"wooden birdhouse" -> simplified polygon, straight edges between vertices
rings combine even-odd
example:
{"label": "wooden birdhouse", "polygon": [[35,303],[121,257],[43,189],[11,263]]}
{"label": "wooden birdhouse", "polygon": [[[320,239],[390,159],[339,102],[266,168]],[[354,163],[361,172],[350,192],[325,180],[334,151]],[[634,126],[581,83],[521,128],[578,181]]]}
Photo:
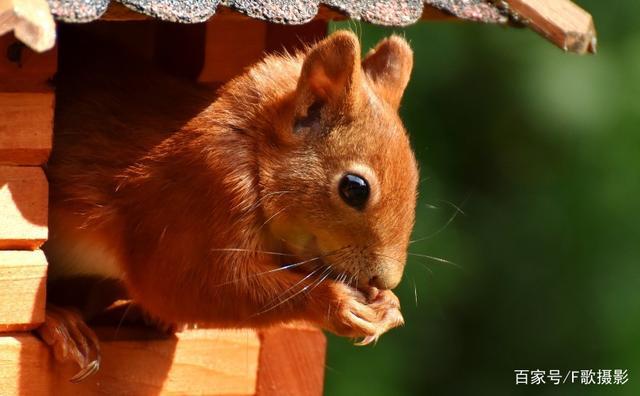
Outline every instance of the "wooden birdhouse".
{"label": "wooden birdhouse", "polygon": [[140,329],[104,327],[95,329],[102,341],[103,364],[99,372],[78,385],[69,382],[75,367],[56,364],[47,347],[30,332],[45,320],[47,260],[40,248],[47,239],[48,183],[42,168],[51,150],[56,92],[54,78],[66,50],[72,50],[79,35],[89,32],[137,54],[169,72],[216,88],[273,51],[294,50],[326,36],[329,21],[349,18],[387,26],[402,26],[435,19],[452,19],[529,27],[567,52],[596,52],[596,35],[591,16],[568,0],[482,0],[322,1],[116,0],[0,0],[0,394],[38,395],[43,394],[148,394],[321,395],[323,385],[325,338],[319,330],[297,324],[265,330],[229,330],[201,329],[184,331],[170,337],[160,337]]}

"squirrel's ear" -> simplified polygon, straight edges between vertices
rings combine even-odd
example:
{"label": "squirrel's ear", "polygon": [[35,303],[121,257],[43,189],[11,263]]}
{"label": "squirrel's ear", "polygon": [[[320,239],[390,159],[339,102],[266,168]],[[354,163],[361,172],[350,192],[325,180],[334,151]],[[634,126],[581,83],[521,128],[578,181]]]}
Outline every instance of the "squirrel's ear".
{"label": "squirrel's ear", "polygon": [[394,35],[379,42],[373,50],[369,51],[362,64],[363,69],[367,75],[376,87],[379,94],[393,107],[397,109],[399,107],[402,96],[409,80],[413,65],[413,53],[408,43],[401,37]]}
{"label": "squirrel's ear", "polygon": [[355,87],[360,69],[360,46],[357,38],[352,32],[344,31],[338,31],[314,45],[305,57],[297,87],[298,94],[307,107],[314,103],[329,103],[342,100],[351,95]]}

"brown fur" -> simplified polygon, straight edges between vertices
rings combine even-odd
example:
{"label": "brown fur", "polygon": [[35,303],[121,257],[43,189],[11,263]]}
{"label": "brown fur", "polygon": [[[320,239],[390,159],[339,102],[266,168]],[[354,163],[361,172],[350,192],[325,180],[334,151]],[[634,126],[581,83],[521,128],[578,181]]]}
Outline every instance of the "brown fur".
{"label": "brown fur", "polygon": [[[271,56],[222,88],[217,98],[208,92],[149,73],[130,73],[114,79],[89,73],[85,80],[77,75],[63,76],[59,84],[53,155],[46,169],[51,183],[51,238],[46,248],[53,269],[62,268],[75,243],[93,247],[117,262],[117,274],[135,301],[153,315],[166,322],[205,323],[219,326],[260,325],[295,319],[308,320],[345,336],[376,336],[401,322],[397,300],[390,291],[365,297],[370,282],[382,289],[394,288],[401,278],[414,217],[418,169],[397,110],[412,67],[412,53],[405,41],[395,36],[381,42],[361,64],[359,43],[352,33],[338,32],[297,56]],[[353,167],[371,173],[372,197],[362,212],[345,205],[338,195],[335,178]],[[298,269],[265,273],[285,264],[320,256],[325,256]],[[332,273],[320,271],[322,265],[332,265]],[[391,322],[387,313],[398,311]],[[283,252],[283,256],[263,252]]]}

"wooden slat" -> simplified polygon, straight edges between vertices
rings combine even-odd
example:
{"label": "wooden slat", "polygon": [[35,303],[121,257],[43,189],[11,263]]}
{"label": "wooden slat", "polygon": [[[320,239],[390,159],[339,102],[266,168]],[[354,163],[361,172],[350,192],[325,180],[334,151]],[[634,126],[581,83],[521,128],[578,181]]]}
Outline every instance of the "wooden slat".
{"label": "wooden slat", "polygon": [[224,395],[297,395],[313,396],[322,394],[326,339],[320,330],[308,327],[276,327],[258,332],[254,330],[224,330],[204,329],[183,331],[173,336],[163,336],[145,329],[122,327],[117,330],[113,327],[95,329],[101,340],[102,362],[99,372],[79,384],[73,384],[68,381],[78,370],[74,364],[56,362],[46,345],[33,335],[26,333],[6,334],[0,337],[0,394],[23,395],[126,395],[191,394]]}
{"label": "wooden slat", "polygon": [[10,33],[0,37],[0,92],[46,92],[51,91],[52,87],[50,81],[57,69],[57,49],[53,49],[42,53],[38,53],[30,49],[19,41]]}
{"label": "wooden slat", "polygon": [[41,246],[47,238],[48,231],[47,222],[48,194],[48,184],[42,169],[35,167],[12,167],[0,166],[0,249],[7,250],[34,250]]}
{"label": "wooden slat", "polygon": [[54,94],[50,81],[57,69],[57,50],[54,49],[41,54],[29,49],[10,34],[0,37],[0,165],[40,165],[46,162],[51,148],[54,108]]}
{"label": "wooden slat", "polygon": [[45,305],[47,261],[42,251],[0,251],[0,332],[32,329],[43,322]]}
{"label": "wooden slat", "polygon": [[52,394],[49,383],[50,379],[49,369],[51,365],[50,353],[36,337],[28,333],[15,333],[17,334],[0,336],[0,388],[5,395],[38,395],[47,396]]}
{"label": "wooden slat", "polygon": [[0,165],[40,165],[45,163],[51,151],[54,109],[54,96],[53,92],[43,93],[0,93],[0,143]]}
{"label": "wooden slat", "polygon": [[260,342],[254,330],[190,330],[168,337],[160,338],[138,331],[122,328],[116,333],[114,328],[97,330],[101,338],[102,362],[99,372],[79,384],[72,384],[68,380],[78,369],[72,364],[60,364],[54,361],[47,347],[34,336],[27,334],[17,334],[0,337],[0,394],[18,395],[129,395],[186,394],[229,395],[255,395],[257,368]]}
{"label": "wooden slat", "polygon": [[583,54],[588,52],[595,53],[597,45],[596,32],[592,18],[590,14],[569,0],[506,0],[510,7],[514,11],[527,21],[530,27],[544,36],[564,50]]}
{"label": "wooden slat", "polygon": [[258,373],[257,396],[295,396],[299,395],[312,396],[321,396],[323,392],[326,340],[324,334],[316,328],[295,326],[297,327],[277,327],[260,332],[261,346]]}

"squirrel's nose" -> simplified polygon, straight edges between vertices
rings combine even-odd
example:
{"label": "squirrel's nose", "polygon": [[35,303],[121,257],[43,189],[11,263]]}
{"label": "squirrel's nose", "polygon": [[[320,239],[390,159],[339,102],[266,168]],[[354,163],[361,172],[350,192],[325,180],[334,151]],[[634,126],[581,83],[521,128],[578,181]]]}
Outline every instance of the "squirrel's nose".
{"label": "squirrel's nose", "polygon": [[387,286],[382,278],[376,275],[376,276],[371,277],[369,281],[369,286],[375,287],[381,290],[385,290],[390,288]]}
{"label": "squirrel's nose", "polygon": [[387,290],[394,289],[400,283],[402,275],[402,268],[395,269],[385,269],[370,277],[368,282],[369,286],[375,287],[381,290]]}

